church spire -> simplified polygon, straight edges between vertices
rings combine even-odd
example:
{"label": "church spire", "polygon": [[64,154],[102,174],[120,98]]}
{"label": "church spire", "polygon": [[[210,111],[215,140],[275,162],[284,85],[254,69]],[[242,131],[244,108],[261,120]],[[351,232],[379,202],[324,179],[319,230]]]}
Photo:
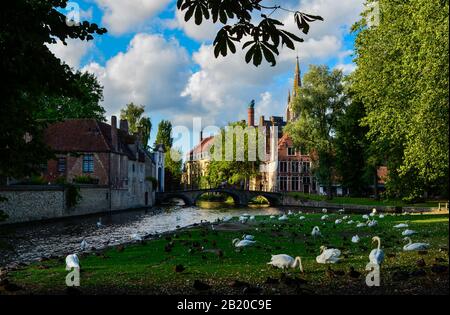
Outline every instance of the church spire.
{"label": "church spire", "polygon": [[297,56],[296,66],[294,78],[294,93],[296,93],[299,87],[300,88],[302,86],[301,79],[301,75],[299,61],[299,57]]}

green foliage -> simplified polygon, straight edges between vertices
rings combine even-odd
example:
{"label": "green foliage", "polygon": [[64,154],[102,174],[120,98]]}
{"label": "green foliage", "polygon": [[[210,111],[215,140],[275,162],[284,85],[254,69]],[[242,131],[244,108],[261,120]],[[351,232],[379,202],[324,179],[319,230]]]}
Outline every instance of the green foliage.
{"label": "green foliage", "polygon": [[120,119],[128,121],[129,126],[129,130],[132,134],[136,134],[141,133],[143,144],[146,149],[147,147],[150,136],[152,125],[151,121],[149,117],[142,117],[145,111],[145,107],[142,105],[136,105],[133,103],[128,103],[125,108],[121,109]]}
{"label": "green foliage", "polygon": [[40,164],[45,162],[53,156],[51,151],[43,144],[42,135],[45,126],[45,122],[35,119],[42,107],[39,101],[44,97],[58,97],[62,95],[69,97],[76,97],[81,90],[72,83],[78,78],[67,65],[61,63],[48,48],[47,44],[53,44],[59,41],[65,43],[68,38],[72,39],[89,40],[93,39],[93,34],[104,34],[106,30],[86,21],[77,26],[67,26],[65,17],[57,7],[65,8],[67,0],[49,0],[45,1],[25,0],[16,0],[4,4],[0,13],[0,18],[2,25],[0,32],[0,58],[1,62],[0,72],[5,79],[0,86],[0,94],[3,102],[0,108],[0,177],[12,177],[19,178],[32,173],[38,169]]}
{"label": "green foliage", "polygon": [[164,145],[166,151],[167,151],[171,148],[172,148],[173,143],[172,132],[172,124],[171,122],[166,120],[162,120],[158,125],[158,129],[156,139],[154,145],[154,147],[161,144]]}
{"label": "green foliage", "polygon": [[66,207],[69,209],[75,207],[79,202],[82,198],[79,187],[75,186],[76,185],[66,183],[65,185],[66,199]]}
{"label": "green foliage", "polygon": [[73,182],[79,184],[96,184],[98,183],[98,179],[92,177],[88,175],[81,175],[73,178]]}
{"label": "green foliage", "polygon": [[91,118],[100,121],[105,121],[105,109],[99,104],[103,99],[103,88],[99,83],[97,79],[93,74],[76,72],[71,82],[73,89],[77,92],[70,96],[50,95],[44,95],[38,99],[40,109],[35,114],[36,119],[42,119],[49,122],[65,120],[66,119],[74,119]]}
{"label": "green foliage", "polygon": [[331,70],[326,66],[310,66],[309,70],[305,75],[303,79],[304,85],[300,87],[294,102],[294,110],[297,114],[298,119],[288,124],[285,130],[290,136],[296,146],[311,153],[314,158],[313,163],[313,172],[321,184],[328,187],[329,198],[331,195],[331,186],[335,179],[335,155],[336,151],[335,144],[335,138],[338,122],[346,107],[347,97],[344,91],[342,70]]}
{"label": "green foliage", "polygon": [[[214,52],[216,59],[219,55],[226,56],[229,52],[236,53],[236,43],[240,43],[244,39],[248,40],[242,45],[242,49],[249,48],[245,57],[247,64],[253,59],[254,66],[260,66],[264,57],[273,67],[276,63],[275,55],[279,55],[279,47],[287,46],[290,49],[295,50],[294,42],[303,42],[303,39],[294,34],[289,32],[283,28],[284,24],[280,21],[270,17],[278,10],[289,11],[293,13],[294,21],[299,29],[305,34],[309,33],[310,23],[318,20],[323,21],[322,17],[307,14],[297,11],[286,10],[280,6],[267,6],[263,5],[261,0],[256,1],[242,0],[231,1],[209,0],[177,0],[177,8],[184,13],[184,18],[187,23],[192,17],[198,26],[205,20],[212,20],[213,23],[220,23],[224,25],[218,32],[214,42]],[[256,19],[255,12],[260,12],[261,19],[257,25],[251,22]]]}
{"label": "green foliage", "polygon": [[29,181],[26,182],[26,184],[33,185],[46,185],[47,183],[47,182],[43,176],[35,175],[34,175],[30,177]]}
{"label": "green foliage", "polygon": [[356,37],[356,62],[358,66],[353,79],[353,88],[364,104],[367,115],[362,122],[369,128],[368,136],[372,144],[373,151],[379,160],[385,160],[389,169],[388,194],[412,200],[419,198],[427,191],[448,196],[449,165],[449,99],[448,95],[449,77],[448,48],[449,6],[448,1],[434,0],[399,1],[379,1],[381,15],[379,26],[368,28],[364,19],[354,26]]}

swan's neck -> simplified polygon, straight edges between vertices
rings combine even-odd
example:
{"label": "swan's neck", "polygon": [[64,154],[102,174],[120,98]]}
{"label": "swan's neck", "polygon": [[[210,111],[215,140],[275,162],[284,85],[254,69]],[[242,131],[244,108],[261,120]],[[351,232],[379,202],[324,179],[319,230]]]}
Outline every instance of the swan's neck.
{"label": "swan's neck", "polygon": [[380,250],[381,246],[381,242],[380,238],[377,238],[378,245],[377,249]]}
{"label": "swan's neck", "polygon": [[296,257],[293,264],[292,268],[300,267],[299,268],[302,273],[303,272],[303,268],[301,259],[300,257]]}

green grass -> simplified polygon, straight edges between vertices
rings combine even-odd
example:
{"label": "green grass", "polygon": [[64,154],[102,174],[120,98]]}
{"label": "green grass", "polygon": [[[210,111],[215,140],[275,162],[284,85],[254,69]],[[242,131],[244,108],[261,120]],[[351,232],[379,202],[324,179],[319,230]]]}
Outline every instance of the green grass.
{"label": "green grass", "polygon": [[448,201],[439,201],[433,200],[417,203],[407,203],[401,200],[397,200],[387,199],[376,200],[371,198],[355,197],[334,197],[330,200],[327,200],[327,196],[317,195],[313,194],[309,194],[298,192],[289,192],[288,195],[298,199],[302,199],[314,201],[322,201],[334,204],[364,205],[367,206],[394,206],[405,207],[409,206],[420,207],[438,207],[439,202],[443,203]]}
{"label": "green grass", "polygon": [[[283,253],[302,257],[305,273],[301,276],[298,270],[289,270],[289,276],[294,277],[300,276],[308,281],[306,289],[316,293],[340,293],[348,291],[352,293],[366,293],[379,292],[365,286],[364,275],[369,253],[372,248],[371,237],[378,234],[382,240],[382,247],[386,254],[395,254],[395,257],[387,257],[382,267],[382,290],[389,292],[413,292],[442,293],[442,286],[448,288],[448,275],[440,278],[429,270],[436,258],[445,259],[444,265],[448,265],[448,252],[439,249],[448,246],[449,220],[448,215],[425,215],[387,216],[383,219],[378,219],[379,225],[374,228],[356,228],[354,224],[350,225],[346,224],[335,225],[334,220],[340,215],[332,214],[324,226],[319,214],[305,214],[306,220],[302,221],[296,216],[291,216],[286,223],[267,217],[257,217],[256,222],[250,223],[245,231],[215,231],[209,226],[200,226],[187,230],[178,231],[170,236],[174,245],[171,252],[165,252],[165,246],[170,242],[164,237],[141,244],[129,245],[122,252],[112,249],[104,251],[102,256],[90,254],[81,257],[81,291],[89,293],[198,293],[192,286],[195,279],[211,284],[213,293],[241,293],[242,289],[230,288],[229,281],[240,280],[262,288],[264,293],[273,294],[280,293],[284,294],[299,293],[299,288],[286,285],[268,285],[264,284],[268,277],[280,279],[282,272],[267,265],[271,255]],[[15,283],[25,288],[25,292],[42,293],[50,292],[54,293],[65,292],[65,262],[61,259],[34,264],[21,270],[10,273],[9,277]],[[346,276],[330,279],[326,274],[327,265],[316,264],[315,260],[321,245],[342,249],[344,257],[342,263],[331,266],[335,270],[349,271],[350,265],[363,274],[357,281]],[[418,234],[412,237],[413,241],[428,242],[432,245],[426,256],[421,256],[416,252],[402,252],[403,241],[400,230],[393,229],[392,225],[406,221]],[[426,262],[426,276],[399,282],[392,281],[393,272],[400,270],[412,271],[417,269],[416,261],[423,257]],[[253,234],[257,241],[256,246],[237,251],[230,242],[235,238],[241,238],[244,233]],[[211,252],[191,251],[194,241],[206,249],[221,249],[224,253],[222,258]],[[314,225],[319,225],[323,236],[316,240],[309,236]],[[360,244],[353,244],[350,240],[356,233],[362,238]],[[187,269],[183,272],[177,274],[173,268],[180,263]],[[361,220],[361,215],[350,215],[354,221]]]}

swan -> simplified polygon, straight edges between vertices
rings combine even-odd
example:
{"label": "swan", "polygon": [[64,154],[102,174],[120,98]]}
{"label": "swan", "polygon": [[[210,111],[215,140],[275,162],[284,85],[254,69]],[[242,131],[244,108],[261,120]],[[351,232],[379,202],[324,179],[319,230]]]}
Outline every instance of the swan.
{"label": "swan", "polygon": [[403,248],[404,251],[416,251],[425,250],[429,248],[430,246],[430,244],[426,243],[412,243],[412,241],[409,237],[405,237],[404,240],[409,242]]}
{"label": "swan", "polygon": [[408,230],[404,230],[402,233],[402,236],[410,236],[417,233],[417,232],[413,230],[407,229]]}
{"label": "swan", "polygon": [[293,213],[290,209],[288,212],[288,215],[292,215]]}
{"label": "swan", "polygon": [[277,219],[280,221],[284,221],[288,220],[288,218],[286,214],[284,214]]}
{"label": "swan", "polygon": [[302,264],[301,257],[297,256],[295,259],[292,257],[288,255],[284,254],[280,254],[276,255],[272,255],[271,257],[271,261],[266,264],[270,265],[283,269],[291,268],[295,268],[299,267],[300,271],[303,272],[303,268]]}
{"label": "swan", "polygon": [[244,224],[248,221],[248,217],[244,216],[240,216],[239,218],[239,222],[243,224]]}
{"label": "swan", "polygon": [[345,216],[341,219],[345,220],[349,219],[349,216]]}
{"label": "swan", "polygon": [[366,227],[366,224],[364,223],[358,222],[358,224],[356,226],[357,228]]}
{"label": "swan", "polygon": [[376,220],[372,220],[370,221],[366,224],[370,227],[374,227],[378,225],[378,222]]}
{"label": "swan", "polygon": [[321,264],[330,263],[336,263],[340,261],[339,255],[340,257],[341,253],[342,252],[338,249],[328,249],[324,246],[321,246],[320,249],[321,253],[320,255],[316,257],[316,262]]}
{"label": "swan", "polygon": [[376,208],[373,208],[371,214],[370,212],[370,216],[372,216],[372,217],[376,215],[377,211]]}
{"label": "swan", "polygon": [[327,209],[325,208],[323,208],[322,211],[322,213],[327,213]]}
{"label": "swan", "polygon": [[369,220],[369,216],[366,214],[361,217],[365,220]]}
{"label": "swan", "polygon": [[66,262],[66,270],[72,270],[70,269],[75,268],[79,269],[80,267],[78,256],[75,254],[70,254],[72,255],[68,255],[65,260]]}
{"label": "swan", "polygon": [[243,235],[243,240],[254,241],[255,237],[252,235]]}
{"label": "swan", "polygon": [[250,220],[253,221],[255,220],[255,216],[253,215],[254,216],[250,216]]}
{"label": "swan", "polygon": [[351,240],[353,244],[354,243],[359,243],[360,239],[358,235],[354,235],[356,236],[353,236]]}
{"label": "swan", "polygon": [[355,222],[352,220],[350,220],[346,223],[349,224],[353,224]]}
{"label": "swan", "polygon": [[342,223],[342,220],[340,219],[336,219],[335,222],[336,226],[337,225]]}
{"label": "swan", "polygon": [[343,213],[346,211],[344,209],[340,209],[339,211],[338,209],[338,213],[342,214]]}
{"label": "swan", "polygon": [[384,214],[380,214],[379,217],[381,219],[385,217]]}
{"label": "swan", "polygon": [[244,240],[240,240],[236,238],[232,242],[233,245],[238,248],[243,247],[247,247],[252,245],[257,242],[256,241]]}
{"label": "swan", "polygon": [[321,218],[321,220],[326,220],[328,217],[328,215],[323,215]]}
{"label": "swan", "polygon": [[299,220],[305,220],[305,216],[301,216],[300,218],[299,216]]}
{"label": "swan", "polygon": [[276,216],[272,215],[271,214],[270,219],[275,219],[275,217]]}
{"label": "swan", "polygon": [[81,251],[85,251],[88,247],[88,244],[85,239],[83,239],[80,244],[80,247]]}
{"label": "swan", "polygon": [[314,238],[315,237],[321,236],[321,233],[318,226],[315,226],[312,231],[311,234]]}
{"label": "swan", "polygon": [[408,226],[408,224],[402,223],[400,224],[398,224],[393,227],[395,228],[407,228]]}
{"label": "swan", "polygon": [[381,251],[381,239],[377,236],[376,236],[372,238],[372,242],[378,242],[378,245],[376,249],[373,249],[369,255],[369,259],[371,263],[379,265],[383,262],[384,258],[384,253],[382,249]]}

